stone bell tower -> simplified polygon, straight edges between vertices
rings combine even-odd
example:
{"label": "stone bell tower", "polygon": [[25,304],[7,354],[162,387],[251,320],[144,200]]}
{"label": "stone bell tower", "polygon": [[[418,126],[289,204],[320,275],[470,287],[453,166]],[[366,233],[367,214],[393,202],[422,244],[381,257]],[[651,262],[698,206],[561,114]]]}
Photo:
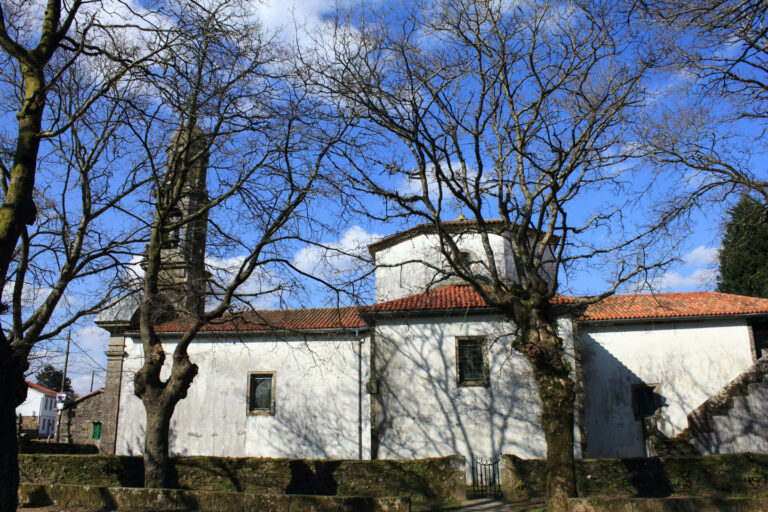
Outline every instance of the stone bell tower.
{"label": "stone bell tower", "polygon": [[[166,234],[161,251],[160,295],[154,321],[162,321],[181,316],[195,316],[203,313],[206,285],[209,275],[204,268],[208,215],[200,211],[208,202],[206,178],[209,155],[205,134],[196,126],[192,130],[182,127],[173,135],[168,152],[168,170],[161,187],[170,187],[177,173],[183,173],[184,178],[181,196],[172,215],[171,224],[195,217],[173,231]],[[99,450],[103,453],[114,454],[116,450],[120,398],[123,382],[132,378],[133,372],[125,373],[124,368],[126,331],[137,329],[136,320],[142,297],[135,292],[99,314],[95,323],[111,333],[107,352],[107,368],[102,411],[102,432]]]}
{"label": "stone bell tower", "polygon": [[209,155],[207,139],[201,129],[196,126],[191,129],[183,126],[173,134],[168,152],[168,167],[166,178],[160,187],[172,187],[178,176],[184,177],[181,196],[170,215],[169,224],[184,222],[181,226],[165,234],[161,251],[160,292],[173,310],[172,316],[197,316],[204,313],[206,283],[210,276],[205,269],[205,260],[208,213],[200,211],[208,204],[206,180]]}

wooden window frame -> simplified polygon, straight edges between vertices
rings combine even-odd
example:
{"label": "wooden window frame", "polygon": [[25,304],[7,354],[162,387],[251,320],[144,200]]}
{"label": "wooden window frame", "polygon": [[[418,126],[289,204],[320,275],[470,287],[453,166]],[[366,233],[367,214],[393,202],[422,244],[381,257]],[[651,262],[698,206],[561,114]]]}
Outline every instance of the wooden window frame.
{"label": "wooden window frame", "polygon": [[[455,340],[456,374],[456,382],[459,387],[489,387],[489,376],[488,353],[488,348],[485,336],[457,336]],[[483,380],[471,381],[462,381],[461,368],[460,346],[462,341],[472,341],[476,342],[481,346],[482,352],[483,376]]]}
{"label": "wooden window frame", "polygon": [[[248,416],[271,415],[275,415],[276,407],[276,371],[254,371],[248,373],[247,384],[246,407],[246,412]],[[251,390],[252,378],[254,375],[265,376],[271,376],[271,392],[270,409],[251,409],[251,405],[250,401],[251,397]]]}

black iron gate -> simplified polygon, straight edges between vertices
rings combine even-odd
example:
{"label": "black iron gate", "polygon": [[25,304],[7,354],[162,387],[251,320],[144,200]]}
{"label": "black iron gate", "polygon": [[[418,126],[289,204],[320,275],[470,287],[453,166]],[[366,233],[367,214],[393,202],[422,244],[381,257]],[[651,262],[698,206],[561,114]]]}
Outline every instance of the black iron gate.
{"label": "black iron gate", "polygon": [[501,489],[499,465],[500,459],[500,454],[490,458],[479,457],[471,455],[472,486],[469,498],[492,497],[498,497],[502,496]]}

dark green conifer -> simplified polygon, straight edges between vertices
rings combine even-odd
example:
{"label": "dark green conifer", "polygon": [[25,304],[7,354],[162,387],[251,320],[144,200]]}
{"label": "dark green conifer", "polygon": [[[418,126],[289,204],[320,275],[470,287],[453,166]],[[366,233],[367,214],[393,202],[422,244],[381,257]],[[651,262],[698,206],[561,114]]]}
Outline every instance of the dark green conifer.
{"label": "dark green conifer", "polygon": [[768,208],[764,203],[744,194],[737,204],[728,211],[730,217],[725,226],[725,231],[719,256],[719,266],[718,291],[728,293],[760,297],[768,297]]}

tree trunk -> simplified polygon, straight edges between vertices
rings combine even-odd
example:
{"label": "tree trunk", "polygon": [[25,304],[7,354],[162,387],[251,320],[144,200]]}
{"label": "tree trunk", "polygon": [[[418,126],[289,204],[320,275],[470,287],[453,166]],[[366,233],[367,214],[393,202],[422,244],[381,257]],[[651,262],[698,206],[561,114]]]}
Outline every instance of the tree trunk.
{"label": "tree trunk", "polygon": [[18,359],[13,353],[7,340],[0,333],[0,397],[0,512],[15,512],[18,504],[18,487],[19,483],[18,460],[18,449],[15,408],[26,399],[26,386],[24,382],[23,373],[26,369],[26,365],[20,365]]}
{"label": "tree trunk", "polygon": [[17,496],[19,483],[18,460],[18,447],[16,435],[16,427],[15,406],[4,395],[0,408],[0,512],[15,512],[19,501]]}
{"label": "tree trunk", "polygon": [[574,496],[576,492],[573,449],[574,445],[574,417],[573,406],[574,400],[573,381],[567,376],[537,375],[537,383],[542,403],[542,416],[541,423],[544,431],[547,448],[546,457],[546,493],[547,511],[556,512],[568,510],[568,498]]}
{"label": "tree trunk", "polygon": [[170,464],[169,449],[169,436],[170,422],[174,409],[174,405],[163,404],[159,401],[150,404],[145,401],[144,403],[147,415],[144,457],[144,486],[148,488],[170,488],[174,486]]}
{"label": "tree trunk", "polygon": [[0,280],[0,289],[5,285],[7,273],[23,226],[33,224],[36,217],[36,210],[33,198],[36,168],[45,98],[44,79],[41,69],[31,69],[22,65],[22,73],[24,80],[25,94],[24,103],[18,115],[18,133],[9,183],[3,203],[0,207]]}
{"label": "tree trunk", "polygon": [[546,493],[547,511],[552,512],[563,512],[568,510],[568,498],[576,495],[574,460],[574,384],[570,375],[570,367],[565,360],[562,340],[556,333],[551,322],[541,309],[534,308],[528,311],[528,319],[527,339],[522,349],[533,366],[535,379],[542,405],[541,425],[544,432],[547,447],[546,458]]}

